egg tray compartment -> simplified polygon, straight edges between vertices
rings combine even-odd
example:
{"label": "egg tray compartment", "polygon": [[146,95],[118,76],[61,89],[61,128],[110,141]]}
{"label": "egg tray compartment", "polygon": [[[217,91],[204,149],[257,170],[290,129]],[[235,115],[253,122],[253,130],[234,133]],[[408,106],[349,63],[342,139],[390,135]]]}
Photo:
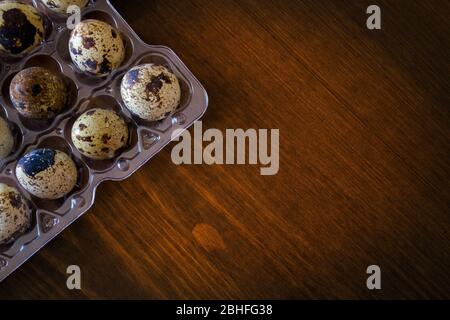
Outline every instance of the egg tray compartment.
{"label": "egg tray compartment", "polygon": [[[115,9],[108,0],[91,1],[88,7],[82,11],[82,20],[91,18],[108,22],[121,32],[126,42],[127,52],[125,61],[121,67],[105,78],[97,78],[82,74],[71,61],[68,46],[70,31],[66,27],[66,18],[54,14],[38,1],[24,1],[19,2],[33,4],[46,19],[46,39],[43,45],[24,57],[11,58],[6,56],[1,56],[0,75],[0,116],[4,117],[11,126],[17,142],[11,155],[0,163],[0,181],[18,189],[29,204],[32,217],[31,226],[25,234],[18,235],[10,244],[0,246],[0,282],[3,280],[51,240],[92,207],[98,185],[107,180],[121,181],[130,176],[203,115],[208,107],[208,95],[200,83],[172,50],[163,46],[154,46],[144,43]],[[121,79],[130,68],[143,63],[153,63],[165,66],[178,76],[182,90],[180,106],[175,112],[164,120],[156,122],[147,122],[136,117],[125,107],[120,94]],[[44,66],[62,74],[66,81],[70,90],[70,96],[67,108],[55,119],[47,122],[25,119],[14,109],[9,98],[8,89],[13,76],[25,68],[32,66]],[[64,198],[59,200],[41,200],[29,194],[20,186],[15,175],[15,169],[19,158],[31,150],[43,147],[55,148],[71,155],[79,170],[79,180],[74,190]],[[90,160],[80,154],[71,141],[71,126],[79,115],[88,110],[97,107],[115,110],[124,117],[130,129],[130,139],[127,147],[114,159],[105,161]]]}

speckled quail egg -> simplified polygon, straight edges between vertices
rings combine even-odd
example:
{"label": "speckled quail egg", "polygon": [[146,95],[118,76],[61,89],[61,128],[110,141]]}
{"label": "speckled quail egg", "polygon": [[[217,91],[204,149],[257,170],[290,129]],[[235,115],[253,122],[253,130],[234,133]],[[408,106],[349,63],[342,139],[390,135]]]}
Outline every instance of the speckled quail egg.
{"label": "speckled quail egg", "polygon": [[69,42],[69,47],[71,58],[74,63],[81,71],[98,76],[105,76],[121,66],[125,57],[125,45],[121,34],[110,25],[102,21],[90,19],[78,23],[72,33]]}
{"label": "speckled quail egg", "polygon": [[42,0],[42,3],[51,10],[57,13],[68,15],[67,10],[70,6],[74,5],[79,7],[80,8],[84,8],[88,4],[89,0]]}
{"label": "speckled quail egg", "polygon": [[43,19],[35,8],[30,5],[9,1],[0,1],[0,51],[12,54],[28,53],[41,44],[44,39],[44,34],[45,32]]}
{"label": "speckled quail egg", "polygon": [[86,157],[96,160],[106,160],[115,157],[118,151],[127,145],[129,136],[129,130],[127,125],[123,118],[114,111],[103,109],[93,109],[84,113],[77,119],[72,128],[72,140],[76,148]]}
{"label": "speckled quail egg", "polygon": [[57,150],[44,148],[32,151],[19,160],[16,170],[16,175],[19,182],[23,188],[36,197],[43,199],[53,200],[62,198],[73,190],[77,182],[78,177],[77,168],[73,160],[64,152]]}
{"label": "speckled quail egg", "polygon": [[26,231],[30,227],[31,217],[27,203],[17,189],[9,186],[3,183],[0,183],[0,244],[5,244],[11,241],[13,237]]}
{"label": "speckled quail egg", "polygon": [[66,106],[68,94],[68,89],[63,79],[57,74],[45,68],[39,67],[31,67],[20,72],[14,77],[10,85],[10,95],[12,103],[19,113],[26,117],[37,119],[49,119],[55,117]]}
{"label": "speckled quail egg", "polygon": [[151,64],[138,65],[132,69],[124,76],[121,86],[121,92],[122,98],[127,108],[134,114],[145,120],[152,121],[157,121],[163,119],[169,115],[179,106],[181,97],[181,91],[179,82],[176,76],[166,68],[162,66]]}
{"label": "speckled quail egg", "polygon": [[5,158],[10,155],[12,150],[14,146],[14,138],[8,125],[6,121],[2,118],[0,118],[0,160]]}

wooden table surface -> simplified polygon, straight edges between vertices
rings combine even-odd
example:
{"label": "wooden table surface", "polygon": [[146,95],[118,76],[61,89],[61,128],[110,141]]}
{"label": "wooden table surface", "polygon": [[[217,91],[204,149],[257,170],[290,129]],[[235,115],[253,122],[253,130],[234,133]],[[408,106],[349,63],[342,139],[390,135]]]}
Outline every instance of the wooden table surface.
{"label": "wooden table surface", "polygon": [[[275,176],[260,176],[259,166],[176,166],[171,161],[171,145],[131,178],[123,182],[108,182],[99,187],[96,204],[88,213],[0,285],[0,298],[206,298],[210,299],[257,298],[450,298],[450,139],[450,5],[449,1],[369,0],[234,0],[143,0],[113,2],[145,42],[166,45],[174,49],[207,89],[210,96],[210,106],[203,123],[204,128],[280,128],[280,173]],[[375,3],[382,8],[382,31],[369,31],[366,27],[366,7]],[[366,268],[374,263],[382,269],[382,291],[369,291],[366,287]],[[69,291],[66,287],[66,267],[75,264],[82,269],[82,291]]]}

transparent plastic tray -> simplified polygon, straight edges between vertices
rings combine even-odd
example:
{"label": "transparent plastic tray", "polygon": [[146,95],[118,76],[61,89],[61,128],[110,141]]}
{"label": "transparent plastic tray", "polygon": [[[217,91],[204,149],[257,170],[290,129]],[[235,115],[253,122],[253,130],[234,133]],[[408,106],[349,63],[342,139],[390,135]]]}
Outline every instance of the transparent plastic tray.
{"label": "transparent plastic tray", "polygon": [[[96,190],[100,183],[107,180],[122,181],[135,172],[155,155],[173,139],[175,130],[179,133],[188,128],[205,113],[208,105],[208,97],[205,89],[173,51],[165,46],[149,45],[143,42],[114,8],[108,0],[91,1],[88,7],[82,10],[82,19],[98,19],[109,23],[121,32],[126,44],[126,57],[122,67],[103,79],[80,73],[71,61],[68,44],[70,32],[66,25],[67,17],[52,13],[39,0],[29,1],[24,0],[18,2],[32,4],[46,20],[46,38],[42,45],[31,53],[21,57],[1,56],[0,77],[0,116],[10,123],[16,141],[15,148],[10,156],[0,162],[0,181],[18,189],[29,203],[32,213],[32,223],[30,229],[7,245],[0,246],[0,283],[46,244],[87,211],[94,204]],[[157,122],[146,122],[132,115],[124,105],[120,93],[120,86],[123,75],[131,68],[142,63],[153,63],[166,66],[178,77],[182,91],[182,98],[179,108],[165,120]],[[43,66],[63,74],[70,90],[70,96],[67,108],[57,117],[51,121],[40,121],[23,118],[13,107],[9,97],[9,84],[16,73],[30,66]],[[15,176],[16,163],[22,156],[34,148],[48,147],[64,151],[71,155],[79,169],[79,180],[75,189],[63,199],[52,201],[39,199],[30,195],[20,185]],[[87,110],[97,107],[114,109],[126,119],[131,131],[130,143],[122,153],[112,160],[102,161],[90,160],[81,155],[73,145],[71,139],[71,127],[78,116]]]}

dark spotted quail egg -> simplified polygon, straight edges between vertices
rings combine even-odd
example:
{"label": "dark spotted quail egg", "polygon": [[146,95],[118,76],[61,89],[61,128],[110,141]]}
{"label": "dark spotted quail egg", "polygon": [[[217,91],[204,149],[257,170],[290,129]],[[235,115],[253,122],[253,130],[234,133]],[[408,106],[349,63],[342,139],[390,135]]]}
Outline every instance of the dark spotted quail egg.
{"label": "dark spotted quail egg", "polygon": [[44,39],[44,23],[42,18],[35,8],[33,6],[11,1],[2,1],[0,4],[0,51],[11,54],[15,54],[28,53],[41,44]]}
{"label": "dark spotted quail egg", "polygon": [[124,60],[125,56],[125,48],[124,41],[120,33],[110,25],[102,21],[89,19],[78,23],[72,33],[69,42],[69,47],[71,58],[74,63],[81,71],[98,76],[105,76],[120,67]]}
{"label": "dark spotted quail egg", "polygon": [[176,76],[166,68],[162,66],[150,64],[143,64],[135,67],[128,72],[122,80],[121,91],[122,98],[127,108],[134,114],[145,120],[151,121],[155,121],[163,119],[169,115],[177,108],[180,103],[181,95],[181,91],[179,82]]}
{"label": "dark spotted quail egg", "polygon": [[0,183],[0,244],[4,244],[10,242],[14,236],[18,235],[24,232],[29,228],[31,219],[28,206],[22,196],[17,189],[2,183]]}
{"label": "dark spotted quail egg", "polygon": [[119,150],[126,146],[128,142],[129,134],[128,126],[122,117],[112,110],[100,109],[93,109],[84,113],[77,119],[72,128],[72,140],[76,148],[86,157],[97,160],[104,160],[113,158]]}
{"label": "dark spotted quail egg", "polygon": [[38,119],[49,119],[55,117],[66,105],[68,94],[67,86],[60,76],[51,71],[41,67],[32,67],[19,72],[13,79],[10,85],[10,95],[12,103],[19,113],[26,117]]}
{"label": "dark spotted quail egg", "polygon": [[10,129],[6,121],[2,118],[0,118],[0,160],[5,158],[10,155],[11,152],[14,146],[14,139]]}
{"label": "dark spotted quail egg", "polygon": [[74,5],[79,7],[80,8],[84,8],[88,4],[89,0],[42,0],[43,4],[51,10],[57,13],[62,14],[67,14],[67,10],[70,6]]}
{"label": "dark spotted quail egg", "polygon": [[52,149],[37,149],[27,154],[19,160],[16,170],[16,175],[19,182],[23,188],[33,195],[39,198],[53,200],[62,198],[73,190],[77,182],[78,175],[76,166],[73,160],[66,153]]}

